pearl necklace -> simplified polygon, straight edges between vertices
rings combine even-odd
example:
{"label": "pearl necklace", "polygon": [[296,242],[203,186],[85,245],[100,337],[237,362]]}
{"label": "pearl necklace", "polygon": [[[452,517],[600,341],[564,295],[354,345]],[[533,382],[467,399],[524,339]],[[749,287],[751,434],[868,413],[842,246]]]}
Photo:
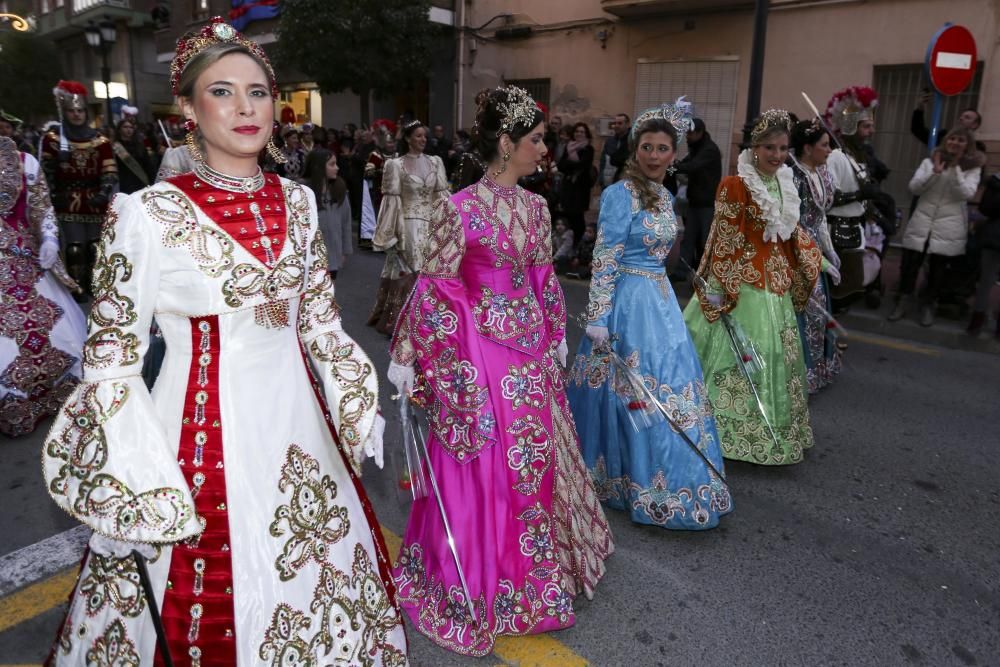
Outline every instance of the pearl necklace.
{"label": "pearl necklace", "polygon": [[258,167],[257,173],[250,177],[234,177],[222,173],[201,162],[196,165],[195,174],[202,180],[212,186],[222,190],[237,193],[252,193],[261,189],[265,184],[265,178],[262,170]]}

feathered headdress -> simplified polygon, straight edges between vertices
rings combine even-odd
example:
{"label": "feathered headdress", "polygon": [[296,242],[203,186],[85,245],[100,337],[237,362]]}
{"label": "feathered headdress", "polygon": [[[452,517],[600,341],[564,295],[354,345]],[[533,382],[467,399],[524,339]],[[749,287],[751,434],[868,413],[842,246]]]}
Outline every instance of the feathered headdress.
{"label": "feathered headdress", "polygon": [[878,93],[873,89],[866,86],[851,86],[835,93],[828,103],[824,116],[828,123],[834,130],[843,135],[848,136],[855,134],[859,123],[865,120],[874,120],[875,108],[878,104]]}
{"label": "feathered headdress", "polygon": [[687,132],[694,128],[693,122],[694,114],[693,106],[689,101],[685,100],[685,96],[681,96],[673,103],[665,103],[648,109],[640,113],[633,124],[630,133],[630,140],[634,142],[642,125],[650,120],[659,119],[665,120],[673,126],[677,133],[678,145],[684,141]]}
{"label": "feathered headdress", "polygon": [[76,81],[60,80],[57,84],[53,91],[57,106],[61,111],[76,110],[82,110],[86,109],[86,105],[88,90],[84,85]]}

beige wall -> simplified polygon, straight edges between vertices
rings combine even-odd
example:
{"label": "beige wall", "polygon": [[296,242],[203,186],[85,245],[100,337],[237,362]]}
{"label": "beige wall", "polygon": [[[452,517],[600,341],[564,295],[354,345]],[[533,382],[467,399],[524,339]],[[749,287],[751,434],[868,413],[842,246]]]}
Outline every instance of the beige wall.
{"label": "beige wall", "polygon": [[[634,109],[636,63],[642,60],[687,60],[736,55],[741,61],[734,134],[738,133],[745,114],[753,18],[750,10],[691,16],[694,28],[686,30],[683,17],[658,17],[623,20],[602,11],[600,0],[474,0],[469,7],[467,25],[478,26],[499,13],[514,13],[514,23],[532,25],[538,32],[527,39],[512,41],[477,40],[477,50],[465,69],[463,123],[468,127],[472,122],[474,95],[480,88],[497,85],[502,79],[551,78],[552,110],[567,119],[593,123],[600,117]],[[987,112],[1000,109],[1000,77],[993,73],[999,50],[1000,0],[869,0],[831,5],[772,10],[769,17],[762,106],[784,107],[803,116],[808,112],[799,92],[805,90],[821,108],[835,90],[851,84],[871,84],[874,65],[923,62],[928,40],[947,20],[972,29],[985,67],[979,107],[985,113],[980,138],[987,141],[992,153],[1000,154],[1000,114]],[[601,29],[611,32],[604,49],[596,35]],[[483,32],[488,36],[503,23],[498,20]]]}

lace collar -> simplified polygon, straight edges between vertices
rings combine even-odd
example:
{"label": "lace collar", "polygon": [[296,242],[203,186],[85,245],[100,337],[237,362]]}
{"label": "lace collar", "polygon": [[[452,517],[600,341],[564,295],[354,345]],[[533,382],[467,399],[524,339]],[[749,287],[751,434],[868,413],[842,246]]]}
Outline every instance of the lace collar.
{"label": "lace collar", "polygon": [[785,165],[781,166],[776,175],[782,197],[779,201],[769,193],[766,185],[752,162],[752,149],[746,149],[739,155],[736,172],[749,191],[753,200],[759,207],[766,224],[764,239],[773,239],[788,240],[794,232],[800,217],[800,200],[794,182],[792,170]]}

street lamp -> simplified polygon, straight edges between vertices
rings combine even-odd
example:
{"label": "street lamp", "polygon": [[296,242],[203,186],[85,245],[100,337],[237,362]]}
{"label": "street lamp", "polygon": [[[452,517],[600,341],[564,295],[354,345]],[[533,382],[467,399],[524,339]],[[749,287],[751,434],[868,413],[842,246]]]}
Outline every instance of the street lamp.
{"label": "street lamp", "polygon": [[116,41],[117,35],[116,27],[107,16],[96,26],[91,22],[85,30],[86,41],[91,47],[100,52],[102,59],[101,75],[105,88],[106,111],[107,115],[106,124],[110,126],[113,119],[110,89],[110,68],[108,58],[110,49]]}

